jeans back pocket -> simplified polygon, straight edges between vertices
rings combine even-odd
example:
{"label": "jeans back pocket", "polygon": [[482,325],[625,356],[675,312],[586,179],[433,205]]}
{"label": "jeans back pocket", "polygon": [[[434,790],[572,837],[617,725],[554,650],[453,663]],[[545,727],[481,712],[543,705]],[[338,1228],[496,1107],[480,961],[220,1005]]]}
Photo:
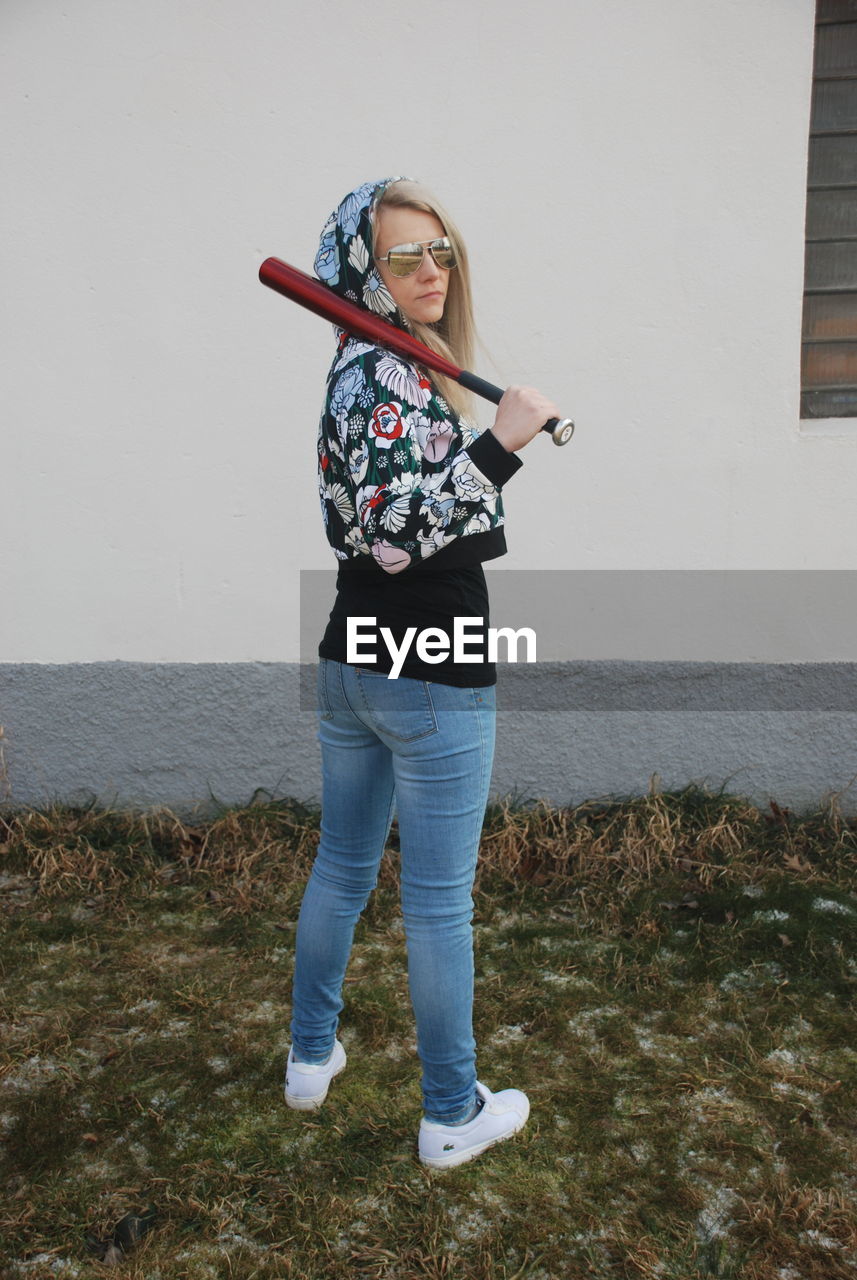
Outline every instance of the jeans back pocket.
{"label": "jeans back pocket", "polygon": [[379,734],[404,742],[414,741],[437,732],[438,724],[428,682],[407,677],[389,678],[385,673],[356,668],[355,677],[366,719]]}

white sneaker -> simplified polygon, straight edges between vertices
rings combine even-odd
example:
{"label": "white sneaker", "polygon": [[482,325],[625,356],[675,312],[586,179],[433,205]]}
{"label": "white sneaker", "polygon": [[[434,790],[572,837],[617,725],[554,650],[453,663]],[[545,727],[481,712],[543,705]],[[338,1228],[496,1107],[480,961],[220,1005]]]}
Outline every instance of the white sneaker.
{"label": "white sneaker", "polygon": [[290,1108],[300,1110],[314,1110],[321,1106],[327,1095],[331,1080],[345,1068],[347,1059],[342,1045],[337,1039],[331,1055],[326,1063],[318,1065],[299,1063],[294,1061],[292,1048],[289,1052],[284,1089],[285,1101]]}
{"label": "white sneaker", "polygon": [[507,1089],[494,1094],[478,1081],[475,1090],[484,1103],[477,1115],[468,1123],[461,1125],[445,1125],[422,1119],[419,1132],[419,1158],[423,1164],[435,1168],[448,1168],[473,1159],[495,1143],[510,1137],[524,1126],[529,1114],[529,1101],[524,1093],[516,1089]]}

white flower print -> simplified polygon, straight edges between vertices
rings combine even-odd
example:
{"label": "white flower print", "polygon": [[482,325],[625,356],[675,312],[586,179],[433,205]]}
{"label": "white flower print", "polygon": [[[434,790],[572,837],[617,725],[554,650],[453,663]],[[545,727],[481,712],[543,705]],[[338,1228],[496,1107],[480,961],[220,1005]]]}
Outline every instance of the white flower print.
{"label": "white flower print", "polygon": [[374,267],[368,275],[363,287],[363,301],[370,310],[381,315],[391,315],[396,309],[395,302]]}
{"label": "white flower print", "polygon": [[491,520],[486,512],[482,512],[476,514],[470,519],[461,532],[461,536],[475,534],[484,532],[490,529],[491,525]]}
{"label": "white flower print", "polygon": [[381,516],[381,524],[387,529],[393,532],[398,532],[404,527],[410,508],[408,497],[402,496],[389,502]]}
{"label": "white flower print", "polygon": [[419,482],[419,477],[413,473],[408,472],[391,479],[389,483],[389,491],[396,496],[405,496],[409,498],[417,487]]}
{"label": "white flower print", "polygon": [[453,463],[451,479],[456,496],[463,500],[480,503],[497,491],[465,454],[461,459]]}
{"label": "white flower print", "polygon": [[377,361],[375,369],[375,378],[383,386],[391,390],[396,397],[420,409],[424,409],[431,399],[432,391],[430,383],[411,366],[391,356],[385,354]]}
{"label": "white flower print", "polygon": [[367,271],[369,263],[369,257],[367,248],[361,236],[355,235],[349,249],[348,259],[351,265],[362,275]]}
{"label": "white flower print", "polygon": [[412,437],[415,453],[421,458],[431,425],[431,420],[425,413],[418,411],[413,411],[403,420],[406,432]]}
{"label": "white flower print", "polygon": [[387,491],[391,499],[381,515],[381,525],[393,532],[401,531],[411,511],[413,495],[418,483],[418,477],[412,473],[407,473],[401,476],[393,478],[387,487]]}
{"label": "white flower print", "polygon": [[345,523],[349,523],[354,518],[354,509],[347,491],[343,485],[339,482],[331,484],[327,491],[327,497],[333,504]]}
{"label": "white flower print", "polygon": [[357,339],[351,338],[345,343],[340,356],[334,366],[334,372],[338,372],[354,359],[366,353],[372,349],[371,344],[359,342]]}
{"label": "white flower print", "polygon": [[451,536],[440,526],[436,526],[425,534],[422,530],[418,534],[418,538],[421,545],[421,551],[423,558],[433,554],[447,544],[451,540]]}

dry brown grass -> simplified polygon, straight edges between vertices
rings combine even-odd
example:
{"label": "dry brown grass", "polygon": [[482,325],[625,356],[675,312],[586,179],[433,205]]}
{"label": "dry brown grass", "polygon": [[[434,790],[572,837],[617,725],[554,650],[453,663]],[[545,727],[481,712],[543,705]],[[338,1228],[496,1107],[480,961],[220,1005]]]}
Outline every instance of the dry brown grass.
{"label": "dry brown grass", "polygon": [[[803,881],[824,881],[834,867],[838,880],[853,883],[857,864],[857,820],[843,817],[834,798],[817,813],[799,817],[771,802],[767,813],[744,800],[690,788],[677,794],[652,789],[648,795],[624,801],[591,801],[572,808],[554,808],[539,802],[521,806],[507,799],[490,807],[483,830],[477,890],[497,883],[560,887],[574,881],[578,908],[600,914],[665,876],[682,877],[686,889],[706,891],[716,883],[749,883],[777,867]],[[260,894],[305,878],[318,842],[319,810],[296,801],[254,803],[242,810],[229,809],[206,823],[188,823],[166,809],[142,813],[56,805],[46,810],[0,811],[0,867],[25,875],[39,895],[49,898],[73,892],[108,893],[148,879],[206,885],[234,912],[250,911]],[[381,864],[380,885],[391,888],[396,882],[397,827],[394,822],[388,853]]]}

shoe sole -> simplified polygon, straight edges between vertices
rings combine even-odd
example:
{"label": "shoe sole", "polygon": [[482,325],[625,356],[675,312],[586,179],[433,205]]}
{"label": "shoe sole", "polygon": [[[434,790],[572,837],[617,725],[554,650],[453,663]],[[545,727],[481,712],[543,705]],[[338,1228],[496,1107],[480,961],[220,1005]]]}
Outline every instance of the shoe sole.
{"label": "shoe sole", "polygon": [[333,1072],[323,1093],[308,1097],[291,1094],[284,1088],[285,1101],[289,1108],[301,1111],[309,1111],[318,1109],[324,1102],[327,1096],[330,1084],[344,1069],[347,1064],[345,1059],[340,1066]]}
{"label": "shoe sole", "polygon": [[527,1118],[521,1116],[515,1128],[506,1133],[499,1135],[465,1151],[454,1153],[448,1156],[429,1157],[420,1154],[419,1158],[421,1163],[425,1166],[435,1169],[443,1170],[463,1164],[477,1157],[493,1146],[515,1135],[523,1129]]}

